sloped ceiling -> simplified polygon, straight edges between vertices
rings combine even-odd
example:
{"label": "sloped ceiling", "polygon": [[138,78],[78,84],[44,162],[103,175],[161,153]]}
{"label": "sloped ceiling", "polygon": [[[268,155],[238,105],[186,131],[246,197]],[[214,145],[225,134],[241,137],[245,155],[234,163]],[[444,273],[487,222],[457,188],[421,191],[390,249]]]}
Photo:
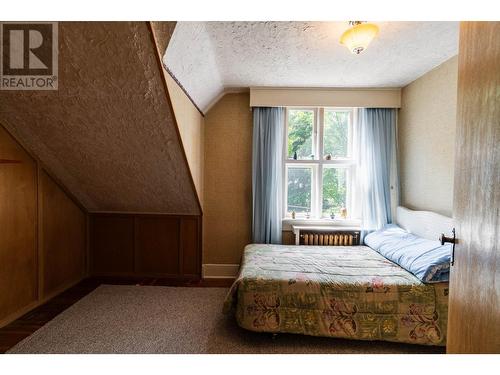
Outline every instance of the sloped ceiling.
{"label": "sloped ceiling", "polygon": [[359,55],[353,55],[338,42],[341,35],[348,27],[347,22],[179,22],[163,59],[164,63],[177,78],[201,109],[205,112],[213,102],[225,89],[261,86],[288,87],[403,87],[425,73],[458,53],[458,22],[375,22],[381,31],[365,52]]}
{"label": "sloped ceiling", "polygon": [[[219,68],[215,49],[212,42],[209,30],[210,26],[210,22],[178,22],[163,59],[164,64],[174,75],[180,82],[193,99],[199,108],[204,111],[219,94],[223,92],[224,88],[223,78]],[[224,69],[227,67],[220,67]]]}
{"label": "sloped ceiling", "polygon": [[[57,177],[76,198],[90,211],[139,212],[154,212],[198,214],[200,210],[175,124],[175,120],[163,79],[161,65],[149,25],[145,22],[125,23],[86,22],[82,23],[59,23],[59,89],[55,91],[0,91],[0,122],[30,151],[35,154],[53,175]],[[164,50],[167,44],[173,27],[157,25],[164,32],[161,41]]]}

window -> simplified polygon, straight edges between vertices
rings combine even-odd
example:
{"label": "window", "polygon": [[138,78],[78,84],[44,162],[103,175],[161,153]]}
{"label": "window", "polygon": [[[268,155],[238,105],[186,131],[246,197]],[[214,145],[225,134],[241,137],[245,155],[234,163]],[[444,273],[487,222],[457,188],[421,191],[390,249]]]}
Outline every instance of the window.
{"label": "window", "polygon": [[284,217],[291,217],[293,211],[298,218],[310,217],[315,219],[330,218],[333,214],[338,219],[342,208],[346,208],[350,217],[351,200],[355,167],[353,156],[352,147],[354,112],[352,108],[287,108],[286,122],[284,166],[285,170],[284,177]]}
{"label": "window", "polygon": [[299,160],[310,159],[314,152],[313,143],[313,137],[315,121],[315,110],[300,110],[290,109],[288,112],[288,152],[289,158],[294,158]]}
{"label": "window", "polygon": [[312,191],[312,184],[313,168],[309,166],[290,166],[287,171],[288,177],[287,179],[288,183],[288,189],[287,202],[289,212],[295,211],[297,213],[302,213],[306,214],[311,211]]}

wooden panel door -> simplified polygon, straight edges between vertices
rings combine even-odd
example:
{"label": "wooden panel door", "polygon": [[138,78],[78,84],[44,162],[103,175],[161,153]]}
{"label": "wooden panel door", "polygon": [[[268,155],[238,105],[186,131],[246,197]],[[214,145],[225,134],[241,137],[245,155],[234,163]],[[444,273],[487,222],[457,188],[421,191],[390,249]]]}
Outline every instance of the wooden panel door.
{"label": "wooden panel door", "polygon": [[456,221],[458,242],[455,253],[455,264],[451,269],[447,353],[500,353],[500,219],[500,105],[499,101],[500,75],[500,22],[462,22],[460,29],[456,155],[454,191],[454,217]]}
{"label": "wooden panel door", "polygon": [[37,244],[36,234],[37,196],[36,163],[8,133],[0,125],[0,326],[2,321],[9,321],[10,317],[34,305],[38,299],[37,264]]}

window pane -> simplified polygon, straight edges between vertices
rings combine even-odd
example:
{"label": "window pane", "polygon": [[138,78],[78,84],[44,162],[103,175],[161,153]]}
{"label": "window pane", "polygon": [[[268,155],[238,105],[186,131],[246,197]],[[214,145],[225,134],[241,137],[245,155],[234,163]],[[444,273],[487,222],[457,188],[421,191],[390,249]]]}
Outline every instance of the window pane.
{"label": "window pane", "polygon": [[330,110],[325,110],[324,115],[324,131],[323,135],[324,149],[324,153],[323,157],[326,158],[328,154],[334,157],[348,157],[348,143],[349,121],[349,112]]}
{"label": "window pane", "polygon": [[314,111],[310,110],[289,110],[288,127],[288,158],[293,159],[296,152],[297,159],[311,159],[311,155],[313,154],[313,137]]}
{"label": "window pane", "polygon": [[323,197],[322,208],[323,216],[330,216],[333,212],[337,217],[340,213],[341,208],[346,207],[347,187],[347,170],[343,168],[323,168]]}
{"label": "window pane", "polygon": [[311,168],[301,167],[288,167],[287,194],[287,212],[291,213],[293,210],[297,213],[305,213],[311,211],[311,192],[312,170]]}

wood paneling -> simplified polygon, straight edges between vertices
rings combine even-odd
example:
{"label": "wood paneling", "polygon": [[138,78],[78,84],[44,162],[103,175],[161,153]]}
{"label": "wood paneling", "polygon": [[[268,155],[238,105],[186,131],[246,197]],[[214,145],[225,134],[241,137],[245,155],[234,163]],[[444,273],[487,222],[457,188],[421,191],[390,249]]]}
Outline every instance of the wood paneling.
{"label": "wood paneling", "polygon": [[158,214],[91,214],[90,219],[90,245],[91,275],[123,275],[199,279],[201,275],[201,216]]}
{"label": "wood paneling", "polygon": [[16,313],[36,303],[38,296],[37,249],[37,194],[36,163],[4,129],[0,127],[0,170],[0,323],[8,320]]}
{"label": "wood paneling", "polygon": [[42,247],[40,264],[41,272],[41,288],[43,296],[49,296],[55,293],[65,286],[71,285],[83,278],[85,274],[86,248],[86,213],[79,208],[43,170],[39,173],[40,197],[40,234]]}
{"label": "wood paneling", "polygon": [[127,215],[99,215],[91,217],[90,224],[90,248],[91,272],[96,275],[105,274],[132,274],[134,271],[134,217]]}
{"label": "wood paneling", "polygon": [[456,221],[458,242],[455,253],[455,265],[451,268],[447,352],[452,353],[500,353],[500,290],[499,281],[500,185],[500,111],[499,98],[500,76],[500,22],[462,22],[460,29],[458,96],[454,197],[454,216]]}
{"label": "wood paneling", "polygon": [[78,282],[86,275],[86,213],[63,188],[41,167],[40,162],[26,151],[4,128],[0,125],[0,326],[4,325]]}
{"label": "wood paneling", "polygon": [[181,221],[180,233],[182,262],[182,271],[183,275],[199,275],[201,267],[199,254],[201,235],[200,221],[195,218],[182,218]]}
{"label": "wood paneling", "polygon": [[136,217],[135,222],[135,272],[149,274],[168,274],[175,275],[179,274],[179,238],[180,222],[177,218],[165,217],[153,217]]}

